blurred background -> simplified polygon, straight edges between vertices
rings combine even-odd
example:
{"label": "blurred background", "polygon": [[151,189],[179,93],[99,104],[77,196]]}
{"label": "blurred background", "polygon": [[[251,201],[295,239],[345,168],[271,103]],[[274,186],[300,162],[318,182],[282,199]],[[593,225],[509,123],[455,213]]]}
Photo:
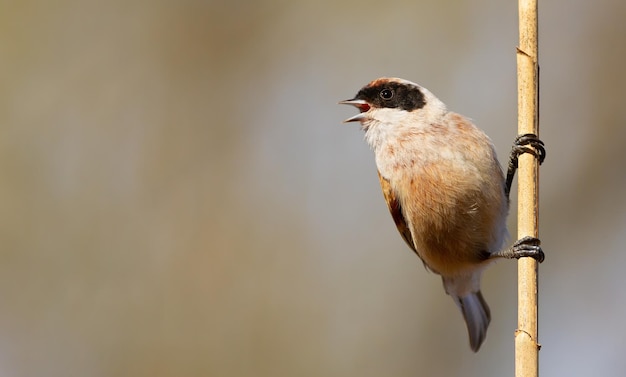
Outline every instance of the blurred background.
{"label": "blurred background", "polygon": [[[516,89],[517,1],[344,1],[331,3],[311,1],[0,1],[0,235],[0,372],[1,376],[504,376],[513,374],[517,268],[514,262],[500,262],[485,273],[482,289],[494,315],[487,339],[478,355],[470,351],[463,319],[435,274],[429,273],[399,237],[381,195],[373,157],[357,125],[340,123],[356,111],[336,104],[378,76],[398,76],[423,84],[455,111],[469,116],[491,136],[504,163],[516,133]],[[626,174],[622,163],[626,132],[625,94],[626,2],[619,0],[544,1],[540,6],[541,133],[549,152],[541,173],[541,238],[548,258],[540,268],[540,373],[552,376],[620,375],[626,369],[626,252]],[[508,225],[515,235],[516,201]]]}

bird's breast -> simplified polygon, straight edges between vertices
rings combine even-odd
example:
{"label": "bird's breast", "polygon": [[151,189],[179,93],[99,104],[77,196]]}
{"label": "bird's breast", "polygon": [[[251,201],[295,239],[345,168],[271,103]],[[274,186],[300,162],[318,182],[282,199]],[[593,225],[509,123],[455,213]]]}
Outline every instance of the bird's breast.
{"label": "bird's breast", "polygon": [[422,135],[412,135],[412,137],[382,144],[376,152],[376,161],[381,176],[389,181],[390,188],[399,202],[403,216],[411,233],[416,252],[429,268],[441,274],[452,274],[474,266],[488,255],[495,244],[501,245],[507,208],[506,200],[503,195],[501,171],[491,152],[482,154],[466,150],[452,139],[447,144],[441,140],[433,141]]}

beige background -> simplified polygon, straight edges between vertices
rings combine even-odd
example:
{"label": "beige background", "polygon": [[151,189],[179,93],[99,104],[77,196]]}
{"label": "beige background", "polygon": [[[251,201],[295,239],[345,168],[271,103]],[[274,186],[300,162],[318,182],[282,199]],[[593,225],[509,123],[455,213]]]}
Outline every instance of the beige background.
{"label": "beige background", "polygon": [[[64,1],[0,1],[0,376],[504,376],[513,374],[513,332],[516,326],[516,268],[514,262],[500,262],[485,274],[483,291],[494,316],[486,342],[478,355],[470,352],[463,320],[436,275],[426,272],[398,235],[380,194],[373,158],[357,125],[340,123],[355,110],[335,105],[377,76],[399,76],[424,84],[454,110],[473,118],[493,139],[504,162],[516,130],[515,48],[517,39],[517,10],[515,1],[342,1]],[[626,252],[626,174],[624,170],[625,116],[626,1],[544,1],[541,10],[541,134],[548,147],[548,159],[541,171],[541,235],[548,258],[540,269],[540,308],[541,374],[552,376],[621,376],[626,366]],[[515,209],[508,224],[515,236]]]}

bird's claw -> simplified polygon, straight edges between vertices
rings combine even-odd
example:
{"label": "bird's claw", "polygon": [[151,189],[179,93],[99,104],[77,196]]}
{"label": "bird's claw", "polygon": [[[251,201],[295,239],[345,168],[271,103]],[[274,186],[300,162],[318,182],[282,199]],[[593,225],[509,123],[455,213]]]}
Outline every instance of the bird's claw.
{"label": "bird's claw", "polygon": [[[544,143],[539,139],[537,135],[528,133],[529,134],[518,135],[515,140],[512,149],[511,153],[510,160],[514,165],[517,169],[519,155],[526,153],[533,155],[538,160],[539,164],[542,164],[546,156],[546,152]],[[530,145],[532,148],[527,147]]]}
{"label": "bird's claw", "polygon": [[540,245],[541,242],[538,238],[527,236],[518,240],[508,249],[503,250],[492,255],[492,257],[501,257],[511,259],[518,259],[524,257],[530,257],[541,263],[545,260],[545,255]]}
{"label": "bird's claw", "polygon": [[507,176],[505,182],[505,194],[508,199],[510,195],[510,191],[514,176],[518,168],[518,159],[521,154],[528,153],[534,156],[538,160],[539,164],[542,164],[546,156],[546,152],[544,144],[538,137],[537,135],[528,133],[517,136],[514,142],[509,159],[507,172]]}

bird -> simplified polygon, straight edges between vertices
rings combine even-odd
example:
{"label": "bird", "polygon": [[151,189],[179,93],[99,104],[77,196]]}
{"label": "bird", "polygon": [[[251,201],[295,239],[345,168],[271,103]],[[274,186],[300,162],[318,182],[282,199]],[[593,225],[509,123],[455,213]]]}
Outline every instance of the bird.
{"label": "bird", "polygon": [[538,238],[524,237],[508,248],[502,249],[508,236],[506,221],[509,209],[510,186],[517,167],[517,157],[522,153],[531,153],[542,162],[545,155],[543,144],[535,135],[525,134],[516,138],[509,162],[508,173],[506,179],[491,139],[467,117],[448,110],[445,104],[427,89],[413,82],[399,78],[383,77],[372,81],[360,89],[354,98],[338,102],[356,107],[360,112],[343,122],[360,122],[367,143],[373,151],[383,195],[399,233],[410,249],[414,251],[427,269],[441,276],[445,292],[450,295],[463,315],[468,331],[470,347],[476,353],[484,342],[491,317],[490,309],[481,292],[480,284],[483,271],[494,261],[500,258],[517,258],[529,256],[541,262],[545,257]]}

